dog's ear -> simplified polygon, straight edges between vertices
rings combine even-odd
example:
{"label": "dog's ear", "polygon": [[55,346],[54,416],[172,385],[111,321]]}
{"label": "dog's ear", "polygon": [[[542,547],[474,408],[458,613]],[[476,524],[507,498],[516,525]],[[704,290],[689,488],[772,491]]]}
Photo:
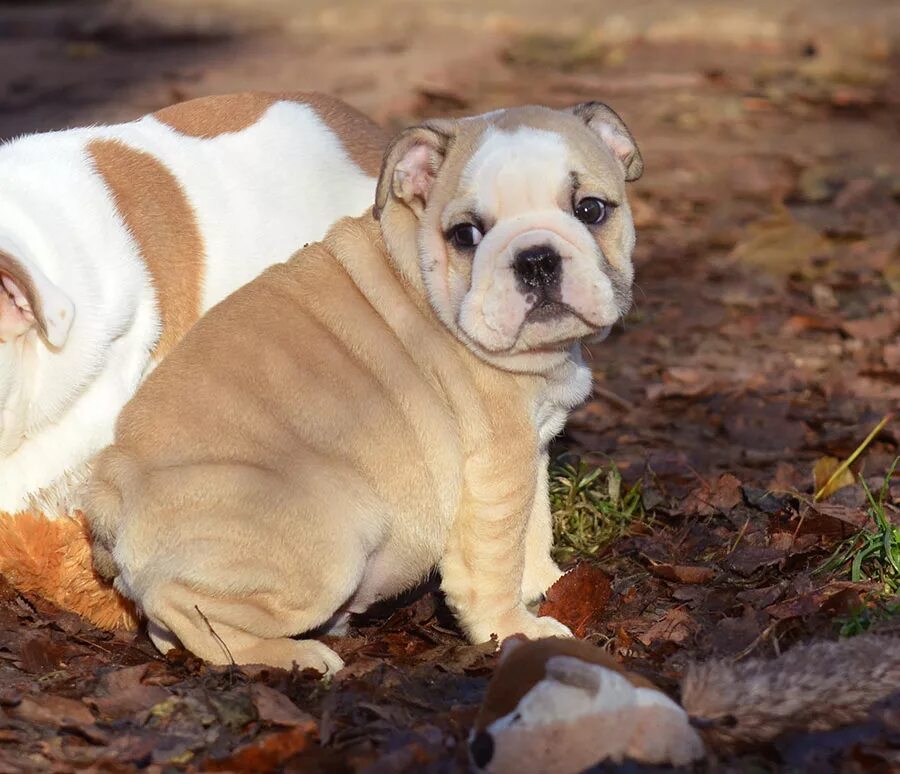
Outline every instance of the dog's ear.
{"label": "dog's ear", "polygon": [[455,122],[443,120],[432,120],[421,125],[404,130],[390,143],[385,154],[377,187],[374,214],[378,218],[391,197],[404,202],[419,218],[424,210],[432,187],[455,133]]}
{"label": "dog's ear", "polygon": [[66,341],[74,318],[75,308],[70,298],[35,266],[23,260],[14,258],[5,252],[0,252],[0,341],[11,341],[36,326],[42,338],[53,348],[61,348]]}
{"label": "dog's ear", "polygon": [[568,109],[584,121],[592,130],[596,132],[622,164],[625,169],[625,181],[634,181],[641,177],[643,170],[643,160],[636,143],[624,122],[617,113],[604,103],[593,101],[579,104]]}

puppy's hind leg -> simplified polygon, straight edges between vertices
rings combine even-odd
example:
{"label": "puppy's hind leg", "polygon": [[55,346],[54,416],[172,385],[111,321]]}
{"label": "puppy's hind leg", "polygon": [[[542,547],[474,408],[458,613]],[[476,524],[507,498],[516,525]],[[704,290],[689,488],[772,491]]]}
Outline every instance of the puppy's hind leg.
{"label": "puppy's hind leg", "polygon": [[[175,581],[168,581],[157,586],[142,597],[142,604],[149,621],[149,631],[154,643],[164,653],[179,642],[196,655],[213,664],[260,664],[289,669],[295,664],[300,669],[312,668],[324,674],[332,674],[344,666],[341,658],[323,643],[311,639],[299,640],[288,637],[291,617],[290,612],[274,608],[271,600],[246,596],[232,598],[208,595]],[[296,630],[303,631],[312,626],[300,624]]]}

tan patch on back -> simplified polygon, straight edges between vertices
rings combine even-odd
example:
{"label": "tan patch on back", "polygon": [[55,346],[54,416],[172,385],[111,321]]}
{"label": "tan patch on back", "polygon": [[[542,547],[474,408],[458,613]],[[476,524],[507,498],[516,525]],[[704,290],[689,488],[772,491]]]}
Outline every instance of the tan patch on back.
{"label": "tan patch on back", "polygon": [[388,138],[386,132],[360,112],[338,99],[317,92],[286,92],[282,93],[247,92],[234,94],[199,98],[167,107],[154,114],[156,119],[177,131],[188,136],[206,139],[243,130],[255,124],[274,103],[281,101],[291,101],[310,106],[338,137],[350,158],[367,174],[374,176],[378,174]]}
{"label": "tan patch on back", "polygon": [[161,162],[149,154],[129,147],[116,140],[94,140],[87,146],[97,170],[103,176],[120,214],[136,242],[154,285],[163,330],[154,350],[154,356],[160,360],[174,347],[198,318],[200,313],[204,255],[204,247],[195,215],[179,182]]}

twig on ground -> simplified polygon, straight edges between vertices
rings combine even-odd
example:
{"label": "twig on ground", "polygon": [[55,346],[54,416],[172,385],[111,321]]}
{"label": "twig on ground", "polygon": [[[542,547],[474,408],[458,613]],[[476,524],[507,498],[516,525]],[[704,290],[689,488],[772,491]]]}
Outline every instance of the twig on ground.
{"label": "twig on ground", "polygon": [[236,666],[234,659],[227,645],[221,637],[217,633],[204,613],[200,610],[199,606],[195,605],[195,609],[209,629],[210,632],[222,648],[227,656],[232,667]]}
{"label": "twig on ground", "polygon": [[615,406],[625,411],[629,412],[635,410],[635,404],[607,389],[598,385],[593,385],[593,394],[604,399]]}

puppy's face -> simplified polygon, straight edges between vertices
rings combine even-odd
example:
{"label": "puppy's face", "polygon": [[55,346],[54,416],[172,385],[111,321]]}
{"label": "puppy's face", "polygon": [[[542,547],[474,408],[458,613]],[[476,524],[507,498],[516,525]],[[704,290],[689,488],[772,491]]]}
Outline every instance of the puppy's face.
{"label": "puppy's face", "polygon": [[641,160],[635,144],[621,120],[605,106],[590,102],[566,112],[533,107],[510,110],[455,122],[433,122],[404,133],[388,153],[379,192],[379,209],[387,204],[387,194],[414,211],[419,221],[417,240],[422,275],[434,310],[472,348],[492,357],[563,350],[614,323],[630,307],[634,229],[625,194],[625,182],[640,176]]}

